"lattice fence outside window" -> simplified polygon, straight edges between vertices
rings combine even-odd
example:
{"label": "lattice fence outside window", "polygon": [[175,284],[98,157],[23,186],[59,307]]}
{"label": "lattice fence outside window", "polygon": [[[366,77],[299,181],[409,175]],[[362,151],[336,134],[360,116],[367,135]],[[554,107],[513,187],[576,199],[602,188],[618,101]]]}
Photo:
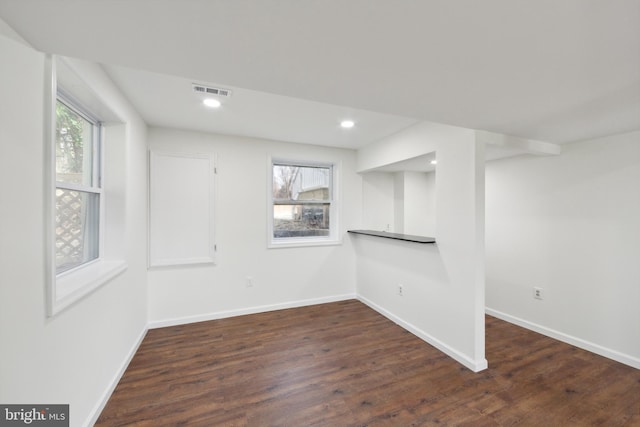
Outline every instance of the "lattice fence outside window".
{"label": "lattice fence outside window", "polygon": [[84,222],[82,196],[80,192],[61,189],[56,189],[56,225],[55,232],[56,236],[55,240],[56,248],[56,264],[64,270],[64,266],[75,265],[82,262],[84,251],[84,240],[83,236]]}

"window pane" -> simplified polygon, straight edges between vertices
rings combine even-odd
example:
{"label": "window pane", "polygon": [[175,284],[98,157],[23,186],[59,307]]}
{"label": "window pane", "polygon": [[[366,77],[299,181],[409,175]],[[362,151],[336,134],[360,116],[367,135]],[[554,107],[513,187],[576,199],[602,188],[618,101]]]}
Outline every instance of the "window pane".
{"label": "window pane", "polygon": [[273,169],[273,196],[274,200],[304,200],[327,201],[331,200],[330,188],[331,180],[331,167],[314,167],[287,165],[280,165],[274,164]]}
{"label": "window pane", "polygon": [[56,180],[61,182],[81,184],[90,187],[94,185],[93,180],[93,124],[59,101],[56,104],[56,133],[55,137],[56,153]]}
{"label": "window pane", "polygon": [[306,237],[323,236],[329,236],[330,228],[330,220],[329,216],[330,208],[330,203],[315,203],[313,204],[294,204],[296,205],[285,204],[273,205],[273,215],[274,221],[273,228],[274,238]]}
{"label": "window pane", "polygon": [[97,258],[98,252],[99,194],[62,189],[58,188],[56,192],[56,223],[55,234],[56,256],[56,269],[57,273],[70,269]]}

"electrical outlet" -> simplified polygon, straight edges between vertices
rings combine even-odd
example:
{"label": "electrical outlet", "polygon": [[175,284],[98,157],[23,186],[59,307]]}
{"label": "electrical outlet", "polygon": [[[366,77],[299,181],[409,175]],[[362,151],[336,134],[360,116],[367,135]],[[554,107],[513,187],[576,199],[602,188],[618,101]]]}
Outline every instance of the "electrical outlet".
{"label": "electrical outlet", "polygon": [[538,287],[534,287],[533,290],[533,297],[540,300],[544,299],[543,290],[542,288]]}
{"label": "electrical outlet", "polygon": [[253,277],[251,276],[247,276],[246,279],[246,288],[253,287]]}
{"label": "electrical outlet", "polygon": [[401,284],[399,284],[397,288],[397,293],[399,296],[403,296],[404,292],[403,285]]}

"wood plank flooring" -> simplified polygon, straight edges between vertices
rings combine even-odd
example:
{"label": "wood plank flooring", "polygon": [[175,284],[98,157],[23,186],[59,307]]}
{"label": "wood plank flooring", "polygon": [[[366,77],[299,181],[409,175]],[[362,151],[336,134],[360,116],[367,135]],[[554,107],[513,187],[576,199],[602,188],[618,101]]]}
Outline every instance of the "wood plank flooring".
{"label": "wood plank flooring", "polygon": [[346,301],[152,330],[147,335],[97,422],[97,426],[356,426],[640,426],[640,371],[491,317],[486,320],[486,354],[490,369],[477,373],[472,372],[358,301]]}

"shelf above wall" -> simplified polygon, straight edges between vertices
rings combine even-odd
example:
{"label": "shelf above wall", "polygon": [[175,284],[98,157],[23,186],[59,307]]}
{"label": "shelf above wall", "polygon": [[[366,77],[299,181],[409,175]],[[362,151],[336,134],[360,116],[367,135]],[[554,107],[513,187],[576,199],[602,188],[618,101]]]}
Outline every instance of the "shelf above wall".
{"label": "shelf above wall", "polygon": [[368,230],[348,230],[349,233],[356,234],[378,237],[399,240],[424,244],[435,244],[436,242],[435,238],[431,237],[412,235],[403,234],[399,233],[394,233],[382,231]]}

